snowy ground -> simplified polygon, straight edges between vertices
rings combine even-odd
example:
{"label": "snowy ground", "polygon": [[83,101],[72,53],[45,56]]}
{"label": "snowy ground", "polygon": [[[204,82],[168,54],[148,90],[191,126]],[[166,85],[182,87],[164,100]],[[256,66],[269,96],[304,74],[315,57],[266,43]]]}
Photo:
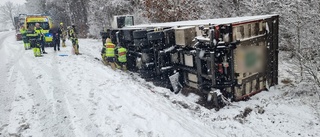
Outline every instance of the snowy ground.
{"label": "snowy ground", "polygon": [[[232,106],[228,106],[218,111],[206,109],[195,103],[197,97],[193,94],[188,97],[173,94],[167,89],[156,87],[140,78],[136,74],[130,75],[120,71],[114,71],[93,58],[99,57],[101,44],[100,40],[83,39],[79,40],[81,56],[72,55],[69,40],[66,48],[62,48],[60,52],[54,52],[52,48],[47,48],[48,54],[40,58],[33,57],[32,51],[23,49],[22,42],[15,41],[14,32],[0,32],[0,136],[20,136],[47,137],[59,136],[70,137],[75,136],[80,137],[84,136],[97,137],[109,136],[140,137],[236,137],[262,136],[269,137],[279,136],[284,137],[301,136],[320,137],[320,110],[319,95],[307,81],[296,85],[294,67],[289,61],[280,61],[280,80],[289,79],[293,82],[286,84],[281,84],[255,96],[251,100],[244,102],[234,102]],[[59,56],[59,54],[68,54],[68,56]]]}

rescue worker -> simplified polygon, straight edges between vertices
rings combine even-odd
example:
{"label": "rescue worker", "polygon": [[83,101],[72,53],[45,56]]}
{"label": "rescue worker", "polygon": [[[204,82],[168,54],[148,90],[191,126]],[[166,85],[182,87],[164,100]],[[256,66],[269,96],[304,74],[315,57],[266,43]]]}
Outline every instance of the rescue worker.
{"label": "rescue worker", "polygon": [[28,43],[30,43],[30,45],[33,49],[34,55],[36,57],[41,57],[41,52],[40,48],[41,40],[41,35],[35,31],[35,27],[32,25],[30,25],[27,32],[26,31],[26,36],[28,40]]}
{"label": "rescue worker", "polygon": [[62,32],[61,32],[60,28],[59,28],[54,25],[49,31],[53,36],[53,40],[54,50],[55,52],[58,48],[58,51],[60,51],[60,37]]}
{"label": "rescue worker", "polygon": [[68,32],[69,38],[72,42],[72,45],[74,49],[74,53],[77,55],[79,55],[79,46],[78,42],[77,33],[75,26],[76,25],[71,25],[73,26],[69,27]]}
{"label": "rescue worker", "polygon": [[106,46],[105,51],[105,56],[104,58],[105,64],[110,65],[113,70],[117,69],[116,68],[115,60],[116,62],[115,53],[115,44],[113,44],[110,38],[107,38],[106,41],[105,48]]}
{"label": "rescue worker", "polygon": [[105,44],[103,46],[102,44],[101,55],[102,61],[104,65],[108,65],[105,59],[106,59],[106,55],[105,57],[106,53],[106,42],[107,44],[106,40],[107,42],[107,38],[103,43]]}
{"label": "rescue worker", "polygon": [[30,47],[30,43],[29,43],[27,38],[26,35],[27,29],[22,25],[20,28],[20,32],[22,36],[22,42],[23,40],[25,50],[29,49]]}
{"label": "rescue worker", "polygon": [[62,42],[62,47],[66,47],[65,41],[66,41],[67,32],[64,27],[62,22],[60,23],[60,27],[61,35],[60,35]]}
{"label": "rescue worker", "polygon": [[117,68],[122,69],[120,70],[126,71],[127,69],[127,64],[126,66],[127,60],[126,54],[127,52],[126,48],[125,48],[120,45],[116,50],[117,63],[116,61]]}
{"label": "rescue worker", "polygon": [[34,29],[36,33],[40,35],[40,42],[42,50],[43,55],[44,54],[47,54],[47,52],[45,52],[45,47],[44,49],[45,43],[45,38],[43,33],[43,29],[41,28],[39,23],[36,23],[35,25],[35,29]]}

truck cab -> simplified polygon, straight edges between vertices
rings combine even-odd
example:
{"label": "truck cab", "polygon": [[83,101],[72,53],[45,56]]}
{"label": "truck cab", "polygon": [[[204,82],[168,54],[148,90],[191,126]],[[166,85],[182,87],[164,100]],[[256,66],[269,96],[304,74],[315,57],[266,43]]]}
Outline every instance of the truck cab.
{"label": "truck cab", "polygon": [[132,26],[134,25],[134,17],[131,15],[117,15],[119,16],[114,16],[112,21],[111,26],[113,29],[117,29],[125,27]]}
{"label": "truck cab", "polygon": [[102,38],[103,45],[105,44],[105,40],[108,38],[111,38],[112,42],[115,42],[113,43],[117,44],[116,33],[123,28],[131,26],[135,25],[134,24],[134,19],[133,15],[116,15],[118,16],[113,16],[113,19],[111,23],[111,28],[105,29],[104,30],[100,32],[100,34]]}

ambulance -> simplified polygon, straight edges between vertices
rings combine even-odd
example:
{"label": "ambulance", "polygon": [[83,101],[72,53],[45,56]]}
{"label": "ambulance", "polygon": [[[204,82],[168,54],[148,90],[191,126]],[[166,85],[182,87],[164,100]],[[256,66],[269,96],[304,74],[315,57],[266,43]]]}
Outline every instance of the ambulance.
{"label": "ambulance", "polygon": [[24,24],[26,28],[29,28],[29,26],[35,26],[36,23],[39,23],[43,30],[44,38],[45,36],[45,41],[46,45],[48,45],[52,42],[53,38],[52,34],[50,33],[49,32],[50,28],[51,30],[52,24],[53,26],[52,20],[50,16],[42,15],[27,15],[27,17],[25,19],[25,24]]}

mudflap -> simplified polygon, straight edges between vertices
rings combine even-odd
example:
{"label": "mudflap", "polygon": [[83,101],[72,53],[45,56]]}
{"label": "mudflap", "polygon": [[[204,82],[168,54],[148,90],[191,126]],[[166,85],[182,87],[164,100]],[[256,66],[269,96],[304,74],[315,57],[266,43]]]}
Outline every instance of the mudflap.
{"label": "mudflap", "polygon": [[181,91],[183,86],[180,84],[179,80],[179,76],[180,76],[179,72],[178,72],[174,74],[170,76],[169,75],[170,82],[174,93],[176,93],[176,94],[180,92]]}

